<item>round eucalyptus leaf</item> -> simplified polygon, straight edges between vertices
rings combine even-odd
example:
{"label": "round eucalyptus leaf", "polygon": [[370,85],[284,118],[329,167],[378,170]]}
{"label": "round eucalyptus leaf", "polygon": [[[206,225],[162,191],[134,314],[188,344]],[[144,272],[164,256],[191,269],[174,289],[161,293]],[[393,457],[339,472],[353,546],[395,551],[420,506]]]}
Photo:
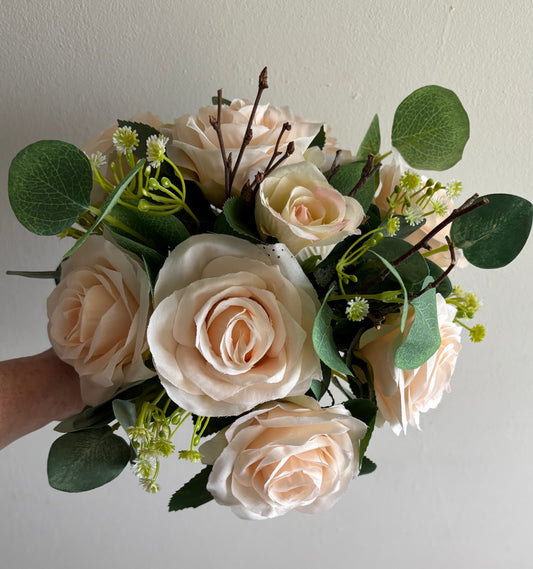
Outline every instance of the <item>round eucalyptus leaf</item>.
{"label": "round eucalyptus leaf", "polygon": [[397,148],[405,160],[414,168],[439,171],[448,169],[458,162],[462,157],[463,151],[469,136],[469,121],[468,116],[460,101],[453,91],[435,85],[419,88],[402,101],[395,112],[392,130],[392,145]]}
{"label": "round eucalyptus leaf", "polygon": [[92,170],[87,156],[79,149],[73,145],[62,141],[44,140],[32,144],[21,150],[13,160],[9,169],[8,188],[10,204],[18,220],[29,230],[39,235],[56,235],[69,228],[90,206],[90,195],[92,188]]}
{"label": "round eucalyptus leaf", "polygon": [[485,196],[490,202],[454,220],[451,227],[450,236],[455,246],[461,248],[467,260],[477,267],[486,269],[503,267],[512,261],[520,253],[528,238],[531,229],[533,217],[533,205],[527,200],[517,196],[506,194],[494,194]]}
{"label": "round eucalyptus leaf", "polygon": [[68,433],[57,439],[52,445],[48,456],[47,469],[49,484],[55,489],[67,492],[81,492],[90,490],[101,486],[116,478],[128,463],[130,458],[130,449],[128,443],[122,438],[114,434],[110,427],[99,428]]}

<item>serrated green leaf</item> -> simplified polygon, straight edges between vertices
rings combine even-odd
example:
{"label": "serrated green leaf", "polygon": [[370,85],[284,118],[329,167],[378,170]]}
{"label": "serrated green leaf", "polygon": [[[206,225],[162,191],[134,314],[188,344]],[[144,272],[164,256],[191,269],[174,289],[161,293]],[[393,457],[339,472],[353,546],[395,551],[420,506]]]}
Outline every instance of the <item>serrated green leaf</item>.
{"label": "serrated green leaf", "polygon": [[394,118],[392,130],[392,145],[399,150],[401,154],[408,164],[414,168],[429,170],[446,170],[458,162],[462,157],[463,151],[469,136],[469,121],[468,116],[460,101],[453,91],[434,85],[420,88],[404,99],[397,109]]}
{"label": "serrated green leaf", "polygon": [[244,237],[256,243],[260,242],[256,229],[253,211],[248,203],[241,196],[236,196],[225,201],[223,208],[223,214],[228,224],[239,236]]}
{"label": "serrated green leaf", "polygon": [[146,158],[147,147],[146,142],[149,137],[153,135],[160,135],[159,131],[155,128],[149,125],[143,123],[121,120],[117,121],[119,127],[129,126],[130,127],[137,132],[139,140],[139,144],[133,153],[135,157],[140,158]]}
{"label": "serrated green leaf", "polygon": [[31,144],[18,153],[11,163],[8,181],[9,200],[14,213],[21,224],[29,230],[39,235],[56,235],[69,228],[90,206],[90,195],[92,188],[92,170],[87,156],[75,146],[66,142],[45,140]]}
{"label": "serrated green leaf", "polygon": [[322,150],[325,144],[326,140],[326,134],[323,126],[321,126],[319,131],[315,137],[311,142],[309,146],[309,148],[313,147],[317,147],[321,150]]}
{"label": "serrated green leaf", "polygon": [[314,323],[312,335],[313,344],[316,352],[321,361],[333,370],[345,375],[351,375],[351,372],[339,354],[336,344],[333,337],[333,331],[331,324],[333,313],[327,303],[327,301],[332,289],[330,289],[326,295],[317,315]]}
{"label": "serrated green leaf", "polygon": [[135,166],[123,179],[115,188],[111,194],[106,199],[103,203],[100,209],[100,214],[93,224],[76,242],[63,257],[65,259],[74,253],[86,240],[100,224],[116,205],[122,194],[138,172],[143,166],[146,160],[141,158]]}
{"label": "serrated green leaf", "polygon": [[[361,178],[362,171],[365,165],[365,161],[357,161],[348,164],[342,165],[330,179],[330,184],[342,194],[346,196],[351,192]],[[375,181],[373,176],[358,190],[354,197],[361,205],[364,211],[367,211],[372,201],[375,191]]]}
{"label": "serrated green leaf", "polygon": [[[231,105],[231,101],[227,99],[223,98],[221,98],[221,104],[224,105],[229,106]],[[218,105],[218,96],[213,96],[211,100],[212,101],[212,105]]]}
{"label": "serrated green leaf", "polygon": [[204,504],[212,500],[213,496],[208,492],[206,488],[209,476],[213,466],[207,466],[174,493],[169,503],[169,511],[178,511],[187,508],[195,508]]}
{"label": "serrated green leaf", "polygon": [[[414,319],[406,339],[398,348],[395,355],[395,365],[399,368],[405,370],[410,370],[418,368],[426,362],[438,349],[441,343],[436,302],[436,290],[432,287],[418,297],[412,300],[411,303],[415,312]],[[429,276],[424,283],[423,288],[433,280]]]}
{"label": "serrated green leaf", "polygon": [[99,429],[93,429],[64,434],[52,444],[48,457],[47,470],[49,485],[56,489],[67,492],[81,492],[91,490],[107,483],[117,477],[129,461],[130,457],[130,449],[128,443],[120,437],[114,434],[110,426]]}
{"label": "serrated green leaf", "polygon": [[493,194],[485,196],[490,202],[454,220],[451,226],[450,236],[455,246],[461,248],[467,260],[475,266],[486,269],[499,268],[509,264],[520,252],[527,241],[531,229],[533,217],[533,205],[527,200],[517,196],[506,194]]}
{"label": "serrated green leaf", "polygon": [[379,119],[377,114],[374,116],[370,125],[357,152],[356,159],[366,161],[369,154],[376,156],[379,154],[381,142]]}
{"label": "serrated green leaf", "polygon": [[359,472],[359,476],[369,474],[375,471],[377,467],[377,465],[371,460],[366,457],[363,457],[361,463],[360,471]]}

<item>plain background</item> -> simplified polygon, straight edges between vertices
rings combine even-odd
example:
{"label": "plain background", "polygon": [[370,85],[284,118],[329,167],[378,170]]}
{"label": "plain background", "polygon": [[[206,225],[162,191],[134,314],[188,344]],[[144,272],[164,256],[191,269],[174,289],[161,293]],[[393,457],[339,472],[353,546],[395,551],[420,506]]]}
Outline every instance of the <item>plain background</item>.
{"label": "plain background", "polygon": [[[468,193],[508,192],[532,198],[533,66],[533,4],[530,0],[386,1],[241,1],[3,0],[0,22],[1,177],[0,236],[2,256],[0,280],[1,359],[24,355],[47,348],[45,302],[51,283],[5,276],[5,269],[53,269],[68,244],[53,238],[36,238],[18,224],[7,203],[7,174],[10,161],[22,147],[39,139],[62,139],[79,145],[115,121],[149,109],[167,121],[207,104],[221,86],[226,97],[254,97],[259,69],[268,64],[270,87],[263,100],[291,107],[298,115],[329,123],[342,146],[356,150],[374,113],[379,113],[386,150],[395,108],[407,94],[425,84],[440,84],[457,92],[471,118],[471,138],[460,165],[438,176],[444,182],[459,177]],[[386,428],[376,433],[368,454],[379,464],[375,474],[354,480],[346,496],[331,512],[318,516],[294,514],[268,522],[244,522],[214,503],[186,513],[166,513],[167,502],[174,491],[197,470],[195,466],[169,459],[163,464],[162,491],[155,498],[144,493],[128,470],[108,486],[86,494],[66,495],[47,487],[46,452],[57,435],[50,426],[19,441],[0,453],[0,549],[3,568],[186,567],[350,567],[412,569],[532,567],[531,539],[533,502],[533,387],[530,361],[532,308],[530,282],[533,269],[533,242],[529,242],[519,259],[504,270],[455,270],[454,281],[477,291],[486,303],[478,317],[487,327],[487,338],[480,346],[464,341],[452,388],[438,409],[422,417],[422,429],[397,438]]]}

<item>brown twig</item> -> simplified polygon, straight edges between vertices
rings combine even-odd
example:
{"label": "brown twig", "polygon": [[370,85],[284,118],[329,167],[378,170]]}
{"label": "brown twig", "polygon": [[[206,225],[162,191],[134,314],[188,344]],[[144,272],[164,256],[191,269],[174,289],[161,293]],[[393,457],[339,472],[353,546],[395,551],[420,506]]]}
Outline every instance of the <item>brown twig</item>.
{"label": "brown twig", "polygon": [[[485,196],[478,201],[478,194],[475,194],[470,198],[461,206],[455,209],[440,223],[411,248],[395,260],[391,262],[392,266],[396,267],[422,248],[429,248],[428,244],[431,239],[445,227],[456,219],[490,202]],[[389,273],[389,269],[385,268],[383,271],[365,285],[359,292],[365,292],[380,282],[384,280]]]}
{"label": "brown twig", "polygon": [[357,193],[363,186],[381,167],[381,163],[374,165],[374,155],[369,154],[366,162],[362,170],[360,179],[348,195],[353,198]]}
{"label": "brown twig", "polygon": [[[233,169],[230,176],[230,192],[242,158],[246,147],[249,145],[253,137],[253,132],[252,127],[255,116],[263,91],[268,88],[267,73],[267,67],[264,67],[260,74],[258,84],[258,89],[252,110],[248,122],[239,153]],[[229,197],[227,187],[226,189],[226,197]]]}
{"label": "brown twig", "polygon": [[272,171],[271,167],[276,157],[280,155],[279,147],[284,133],[290,131],[292,128],[291,124],[287,122],[283,123],[283,124],[278,137],[270,160],[265,169],[265,176]]}
{"label": "brown twig", "polygon": [[[225,193],[226,199],[228,198],[231,193],[231,187],[230,183],[231,177],[231,169],[232,155],[226,156],[226,154],[222,132],[221,127],[221,119],[222,97],[222,89],[217,90],[217,117],[210,116],[209,119],[211,125],[216,132],[222,157],[224,169],[225,185]],[[229,187],[229,195],[228,194],[228,185]]]}

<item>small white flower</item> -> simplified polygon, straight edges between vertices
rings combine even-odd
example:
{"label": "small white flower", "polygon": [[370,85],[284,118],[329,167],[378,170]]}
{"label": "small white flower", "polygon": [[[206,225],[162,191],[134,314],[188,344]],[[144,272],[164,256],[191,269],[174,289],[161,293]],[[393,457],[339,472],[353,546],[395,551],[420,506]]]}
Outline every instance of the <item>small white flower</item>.
{"label": "small white flower", "polygon": [[98,151],[88,156],[91,167],[95,170],[97,170],[101,167],[107,164],[107,157],[104,155],[99,151]]}
{"label": "small white flower", "polygon": [[156,135],[154,134],[149,137],[146,142],[147,148],[147,159],[151,166],[155,168],[159,167],[163,161],[165,156],[166,146],[169,140],[169,138],[162,135],[163,134]]}
{"label": "small white flower", "polygon": [[133,152],[137,147],[139,143],[138,133],[129,126],[119,127],[114,133],[113,136],[113,143],[115,147],[118,152],[124,154],[129,151]]}
{"label": "small white flower", "polygon": [[442,217],[446,216],[446,215],[448,211],[448,207],[446,203],[440,198],[436,197],[434,197],[431,202],[431,204],[433,207],[433,213],[437,215],[438,216]]}
{"label": "small white flower", "polygon": [[346,314],[349,320],[356,322],[362,321],[368,314],[369,310],[369,306],[367,300],[360,297],[356,297],[348,301],[346,309]]}
{"label": "small white flower", "polygon": [[446,192],[449,198],[453,199],[457,197],[461,194],[463,187],[461,182],[457,180],[455,180],[451,182],[446,186]]}
{"label": "small white flower", "polygon": [[413,204],[407,208],[405,214],[405,218],[408,223],[412,226],[419,224],[425,218],[423,208],[417,204]]}

